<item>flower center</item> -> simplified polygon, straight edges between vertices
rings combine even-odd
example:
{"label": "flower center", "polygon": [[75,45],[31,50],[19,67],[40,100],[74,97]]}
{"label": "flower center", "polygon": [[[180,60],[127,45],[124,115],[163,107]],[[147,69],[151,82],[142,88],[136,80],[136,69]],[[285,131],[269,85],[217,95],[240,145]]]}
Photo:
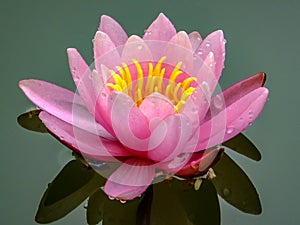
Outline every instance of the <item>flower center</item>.
{"label": "flower center", "polygon": [[[192,82],[197,81],[196,77],[191,77],[185,74],[181,69],[182,62],[178,62],[175,67],[164,63],[166,57],[162,57],[154,67],[153,62],[143,62],[141,63],[134,59],[132,59],[133,64],[128,66],[126,63],[122,63],[122,67],[116,67],[117,71],[109,70],[113,78],[106,84],[112,91],[122,92],[130,96],[136,104],[138,108],[144,99],[151,94],[157,92],[167,97],[171,101],[174,106],[174,110],[176,113],[180,112],[189,97],[196,88],[192,86]],[[184,76],[180,80],[179,76]]]}

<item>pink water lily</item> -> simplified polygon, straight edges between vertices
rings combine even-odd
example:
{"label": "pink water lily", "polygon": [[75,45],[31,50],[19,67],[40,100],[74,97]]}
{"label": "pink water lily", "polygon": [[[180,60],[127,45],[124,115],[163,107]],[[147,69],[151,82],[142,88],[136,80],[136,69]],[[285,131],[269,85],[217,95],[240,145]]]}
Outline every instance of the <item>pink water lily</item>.
{"label": "pink water lily", "polygon": [[128,200],[141,195],[161,171],[183,177],[192,177],[208,170],[218,159],[222,150],[218,145],[240,133],[247,128],[260,113],[268,97],[268,90],[264,88],[265,74],[259,73],[240,82],[215,95],[215,91],[224,66],[225,52],[225,41],[222,31],[218,30],[210,34],[203,40],[198,32],[187,33],[183,31],[177,32],[171,22],[161,13],[145,32],[142,38],[136,35],[128,36],[119,24],[109,16],[102,16],[99,28],[93,40],[94,50],[94,68],[90,68],[75,48],[67,49],[70,68],[78,93],[73,92],[45,81],[30,79],[20,81],[19,86],[33,103],[43,111],[38,115],[51,134],[67,146],[89,160],[122,163],[109,176],[104,188],[107,195],[117,199]]}

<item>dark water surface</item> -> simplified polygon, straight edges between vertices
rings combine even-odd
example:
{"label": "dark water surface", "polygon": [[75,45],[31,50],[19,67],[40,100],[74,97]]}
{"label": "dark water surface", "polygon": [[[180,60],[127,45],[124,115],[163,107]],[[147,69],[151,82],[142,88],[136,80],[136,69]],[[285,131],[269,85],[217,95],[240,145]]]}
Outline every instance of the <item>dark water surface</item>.
{"label": "dark water surface", "polygon": [[[230,154],[248,174],[260,194],[263,210],[261,215],[255,216],[242,213],[221,200],[222,225],[275,225],[280,224],[295,225],[299,224],[299,204],[298,190],[300,190],[299,173],[299,99],[298,86],[300,79],[300,47],[299,40],[300,2],[293,0],[281,1],[277,0],[227,1],[203,1],[195,0],[191,1],[165,0],[144,1],[68,0],[61,1],[15,0],[1,2],[0,15],[1,33],[0,37],[1,99],[1,182],[0,189],[1,197],[0,224],[35,224],[34,218],[40,199],[48,184],[71,158],[71,152],[50,136],[26,131],[17,125],[16,116],[33,107],[17,86],[19,80],[27,78],[35,78],[49,81],[71,89],[75,89],[68,69],[66,47],[76,47],[88,62],[92,62],[92,39],[98,26],[100,15],[107,14],[119,21],[129,34],[141,35],[159,12],[164,12],[176,26],[177,30],[198,31],[205,37],[209,33],[218,29],[224,30],[227,41],[225,67],[220,83],[223,88],[260,71],[266,72],[268,76],[266,85],[270,91],[270,96],[262,114],[246,132],[262,152],[262,159],[259,163],[234,154]],[[54,224],[86,224],[83,204],[66,217]]]}

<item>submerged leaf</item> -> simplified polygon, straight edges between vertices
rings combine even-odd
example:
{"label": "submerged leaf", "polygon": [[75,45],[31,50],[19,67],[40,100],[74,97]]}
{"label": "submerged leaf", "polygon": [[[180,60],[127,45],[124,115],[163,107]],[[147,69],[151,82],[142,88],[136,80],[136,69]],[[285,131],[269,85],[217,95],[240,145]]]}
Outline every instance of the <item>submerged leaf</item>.
{"label": "submerged leaf", "polygon": [[48,187],[42,198],[35,218],[36,222],[41,223],[49,223],[57,220],[61,218],[66,215],[74,209],[80,204],[98,188],[102,186],[105,180],[92,170],[84,166],[81,162],[77,160],[73,160],[68,163],[62,170]]}
{"label": "submerged leaf", "polygon": [[104,203],[107,197],[103,190],[99,189],[90,197],[88,201],[87,214],[87,223],[90,225],[98,224],[103,218],[103,211]]}
{"label": "submerged leaf", "polygon": [[219,161],[213,168],[217,178],[211,179],[216,188],[219,195],[226,201],[233,206],[242,211],[247,213],[254,214],[261,214],[262,210],[260,201],[259,196],[254,186],[248,177],[245,173],[228,155],[224,153]]}
{"label": "submerged leaf", "polygon": [[257,161],[261,160],[261,155],[259,151],[256,147],[244,134],[241,133],[231,139],[223,143],[222,145],[231,149],[239,153],[252,159]]}
{"label": "submerged leaf", "polygon": [[213,184],[209,180],[204,180],[201,185],[200,189],[196,191],[193,186],[181,181],[175,180],[171,182],[167,181],[154,185],[154,194],[151,215],[151,225],[162,225],[160,224],[169,225],[179,224],[196,225],[220,225],[220,211],[217,193]]}
{"label": "submerged leaf", "polygon": [[42,122],[39,117],[40,110],[34,110],[27,112],[18,116],[17,120],[19,124],[19,125],[26,129],[37,132],[46,133],[48,132],[46,128]]}

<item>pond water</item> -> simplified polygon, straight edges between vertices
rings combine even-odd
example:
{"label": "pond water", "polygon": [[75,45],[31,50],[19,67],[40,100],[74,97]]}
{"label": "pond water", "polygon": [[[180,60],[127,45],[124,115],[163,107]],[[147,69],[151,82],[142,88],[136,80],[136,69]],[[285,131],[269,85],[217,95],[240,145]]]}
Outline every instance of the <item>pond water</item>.
{"label": "pond water", "polygon": [[[27,99],[18,87],[18,81],[27,78],[34,78],[48,81],[73,90],[74,86],[68,67],[66,49],[72,47],[78,48],[87,62],[92,62],[92,37],[97,29],[100,16],[104,14],[110,15],[120,22],[129,34],[142,35],[149,24],[162,12],[169,17],[178,30],[199,31],[203,37],[215,30],[223,29],[227,41],[225,66],[220,83],[222,89],[257,72],[263,71],[267,73],[266,87],[270,90],[269,99],[261,115],[245,133],[255,144],[262,154],[262,160],[258,162],[226,150],[252,180],[259,194],[263,210],[261,215],[252,215],[240,212],[220,198],[221,221],[223,225],[272,224],[283,224],[294,225],[299,224],[298,211],[300,183],[297,177],[300,171],[298,144],[299,140],[299,98],[298,87],[300,66],[299,61],[300,48],[299,41],[300,2],[294,0],[282,1],[276,0],[254,1],[195,1],[164,0],[144,1],[116,1],[94,0],[87,1],[73,0],[57,1],[13,0],[2,2],[0,10],[1,36],[0,34],[2,80],[0,89],[2,106],[1,119],[1,141],[2,145],[1,168],[1,214],[0,218],[1,224],[36,224],[34,218],[41,198],[48,185],[72,157],[71,152],[49,135],[27,131],[17,124],[17,116],[33,108],[33,104]],[[84,202],[70,214],[53,224],[86,224]],[[199,207],[195,202],[194,207]]]}

